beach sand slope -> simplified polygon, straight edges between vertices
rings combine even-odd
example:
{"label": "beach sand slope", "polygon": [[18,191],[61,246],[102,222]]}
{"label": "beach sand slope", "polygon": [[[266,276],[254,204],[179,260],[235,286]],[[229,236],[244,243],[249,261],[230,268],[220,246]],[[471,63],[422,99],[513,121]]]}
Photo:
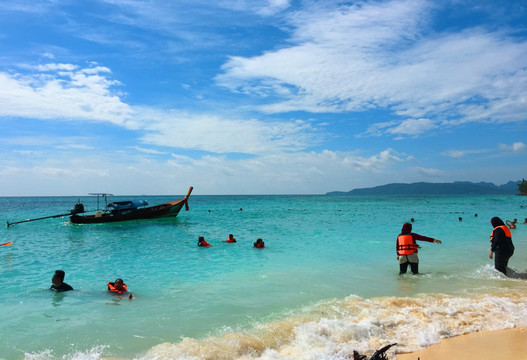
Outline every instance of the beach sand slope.
{"label": "beach sand slope", "polygon": [[511,329],[494,331],[483,331],[446,339],[425,349],[412,353],[397,355],[397,360],[438,360],[454,359],[457,360],[471,360],[475,359],[482,360],[527,360],[527,327],[520,327]]}

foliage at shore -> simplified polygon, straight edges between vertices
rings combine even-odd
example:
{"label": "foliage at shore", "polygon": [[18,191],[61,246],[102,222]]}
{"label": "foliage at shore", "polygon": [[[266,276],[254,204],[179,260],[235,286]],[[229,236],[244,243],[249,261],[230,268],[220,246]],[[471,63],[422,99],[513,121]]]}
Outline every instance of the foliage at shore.
{"label": "foliage at shore", "polygon": [[527,181],[524,179],[522,179],[522,183],[518,185],[519,195],[527,195]]}

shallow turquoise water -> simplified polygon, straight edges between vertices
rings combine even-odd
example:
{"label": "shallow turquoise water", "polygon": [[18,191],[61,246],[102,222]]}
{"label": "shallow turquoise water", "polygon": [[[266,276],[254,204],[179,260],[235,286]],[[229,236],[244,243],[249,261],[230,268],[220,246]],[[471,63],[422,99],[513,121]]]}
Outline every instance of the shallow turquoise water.
{"label": "shallow turquoise water", "polygon": [[[0,247],[1,304],[0,359],[95,359],[111,357],[158,359],[225,358],[344,358],[351,348],[367,352],[390,341],[402,343],[400,351],[426,346],[465,324],[473,325],[467,331],[527,324],[527,287],[524,280],[506,278],[495,272],[488,257],[491,216],[523,220],[527,215],[527,198],[515,196],[349,197],[311,196],[190,196],[190,212],[182,211],[177,218],[94,225],[76,225],[69,223],[67,217],[20,224],[0,230],[0,243],[13,241],[14,245]],[[68,212],[78,199],[70,197],[44,198],[0,198],[0,220],[13,221]],[[441,245],[422,242],[420,276],[399,276],[394,242],[403,223],[414,217],[414,232],[441,239]],[[509,265],[522,275],[527,270],[527,224],[511,231],[517,251]],[[132,300],[116,298],[106,292],[106,282],[122,277],[136,298]],[[58,294],[48,291],[55,268],[66,270],[66,281],[77,291]],[[450,326],[438,315],[437,323],[419,317],[434,319],[434,312],[446,307],[454,315]],[[389,331],[383,321],[400,322],[397,316],[403,316],[406,326]],[[136,197],[157,204],[182,197]],[[419,306],[410,303],[406,316],[398,313],[407,299],[418,299]],[[209,248],[197,248],[198,235],[203,235],[213,246]],[[489,317],[495,304],[507,302],[506,310]],[[254,249],[252,244],[259,236],[267,243],[264,250]],[[415,342],[404,340],[412,329],[420,334]],[[88,209],[95,209],[95,200],[86,196],[83,201]],[[231,232],[239,241],[235,244],[223,243]],[[413,316],[417,307],[426,315]],[[482,312],[488,319],[481,323]],[[332,334],[321,338],[320,332]]]}

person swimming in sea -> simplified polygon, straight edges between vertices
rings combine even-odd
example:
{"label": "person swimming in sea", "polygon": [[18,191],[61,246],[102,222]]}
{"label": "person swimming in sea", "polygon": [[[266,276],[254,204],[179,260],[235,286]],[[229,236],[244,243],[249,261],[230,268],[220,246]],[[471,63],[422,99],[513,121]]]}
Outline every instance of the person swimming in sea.
{"label": "person swimming in sea", "polygon": [[235,243],[237,242],[233,235],[234,234],[229,234],[228,239],[224,242],[231,243]]}
{"label": "person swimming in sea", "polygon": [[213,245],[210,244],[206,241],[205,240],[203,236],[199,236],[198,239],[198,244],[196,244],[200,247],[209,247]]}
{"label": "person swimming in sea", "polygon": [[65,272],[62,270],[56,270],[52,278],[52,284],[50,288],[50,290],[52,290],[58,292],[62,292],[74,290],[70,285],[64,282]]}
{"label": "person swimming in sea", "polygon": [[265,245],[262,239],[260,238],[259,237],[253,245],[256,248],[265,248]]}
{"label": "person swimming in sea", "polygon": [[[117,278],[114,282],[109,282],[107,283],[108,291],[115,293],[119,295],[122,295],[128,292],[127,290],[127,286],[121,278]],[[130,293],[128,296],[129,300],[133,298],[133,295]]]}
{"label": "person swimming in sea", "polygon": [[511,229],[515,229],[516,227],[517,220],[516,217],[513,221],[507,220],[505,222],[507,226]]}

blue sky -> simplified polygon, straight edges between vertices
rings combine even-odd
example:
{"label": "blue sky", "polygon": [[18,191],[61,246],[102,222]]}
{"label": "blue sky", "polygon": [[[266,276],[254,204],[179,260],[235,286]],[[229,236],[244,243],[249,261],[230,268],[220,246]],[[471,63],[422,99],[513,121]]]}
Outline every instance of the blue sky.
{"label": "blue sky", "polygon": [[197,194],[314,194],[401,182],[489,181],[498,184],[527,177],[527,9],[523,1],[436,1],[414,0],[370,1],[218,0],[214,1],[108,0],[79,1],[69,0],[0,0],[0,196],[29,195],[83,195],[89,192],[110,192],[116,194],[184,194],[191,184]]}

